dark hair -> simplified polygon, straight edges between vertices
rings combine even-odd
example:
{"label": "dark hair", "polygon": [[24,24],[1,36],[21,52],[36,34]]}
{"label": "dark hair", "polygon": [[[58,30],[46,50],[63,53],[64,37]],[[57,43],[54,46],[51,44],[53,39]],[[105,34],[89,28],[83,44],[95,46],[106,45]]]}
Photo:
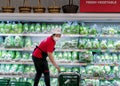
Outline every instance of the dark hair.
{"label": "dark hair", "polygon": [[55,34],[52,34],[52,36],[55,36]]}

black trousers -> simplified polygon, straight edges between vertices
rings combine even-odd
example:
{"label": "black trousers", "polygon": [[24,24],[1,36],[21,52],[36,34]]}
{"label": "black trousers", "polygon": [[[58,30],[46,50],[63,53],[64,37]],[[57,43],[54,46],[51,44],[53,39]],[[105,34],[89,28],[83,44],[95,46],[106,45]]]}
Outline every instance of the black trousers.
{"label": "black trousers", "polygon": [[32,86],[38,86],[38,84],[42,74],[44,74],[44,79],[46,86],[50,86],[50,75],[48,65],[48,63],[46,59],[40,59],[33,56],[32,55],[32,59],[33,61],[35,66],[36,72],[34,80],[34,85]]}

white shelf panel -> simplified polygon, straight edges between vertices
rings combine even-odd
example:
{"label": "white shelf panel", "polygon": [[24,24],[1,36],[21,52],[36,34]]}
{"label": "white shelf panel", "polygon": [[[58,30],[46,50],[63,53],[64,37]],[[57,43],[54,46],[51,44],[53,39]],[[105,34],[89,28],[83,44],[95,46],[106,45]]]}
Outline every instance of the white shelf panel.
{"label": "white shelf panel", "polygon": [[34,22],[35,20],[35,22],[40,21],[45,22],[43,21],[48,22],[46,21],[50,22],[54,21],[58,22],[63,21],[95,21],[97,20],[102,21],[106,21],[111,22],[116,21],[114,22],[120,21],[120,14],[118,13],[79,13],[73,14],[75,13],[71,14],[63,13],[57,13],[59,14],[55,13],[50,14],[52,13],[45,13],[41,14],[37,13],[0,13],[0,20],[3,21],[30,21]]}

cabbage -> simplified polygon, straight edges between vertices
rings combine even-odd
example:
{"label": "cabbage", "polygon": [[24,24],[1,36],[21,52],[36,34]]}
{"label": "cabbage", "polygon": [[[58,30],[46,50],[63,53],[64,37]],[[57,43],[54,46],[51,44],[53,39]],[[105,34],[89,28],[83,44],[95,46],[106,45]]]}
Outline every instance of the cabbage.
{"label": "cabbage", "polygon": [[116,49],[120,49],[120,41],[116,41],[118,42],[115,42],[115,45]]}
{"label": "cabbage", "polygon": [[18,29],[16,29],[17,31],[15,32],[19,33],[22,33],[23,31],[23,27],[22,23],[18,23],[17,26]]}
{"label": "cabbage", "polygon": [[105,69],[106,74],[109,74],[111,70],[110,66],[104,66],[104,71]]}
{"label": "cabbage", "polygon": [[6,25],[5,23],[5,29],[4,27],[5,33],[11,33],[12,31],[11,32],[12,26],[12,24],[11,23],[7,23]]}
{"label": "cabbage", "polygon": [[59,55],[57,56],[59,60],[62,60],[64,58],[62,53],[61,52],[57,54]]}
{"label": "cabbage", "polygon": [[33,33],[35,30],[35,25],[33,24],[31,24],[29,28],[29,31]]}
{"label": "cabbage", "polygon": [[62,25],[63,31],[63,33],[66,34],[70,34],[71,32],[70,28],[71,24],[67,23],[65,23]]}
{"label": "cabbage", "polygon": [[117,33],[117,30],[113,29],[115,28],[110,27],[108,31],[109,34],[113,35]]}
{"label": "cabbage", "polygon": [[118,60],[118,56],[115,54],[111,55],[113,56],[113,62],[117,62]]}
{"label": "cabbage", "polygon": [[5,47],[13,47],[14,45],[13,37],[11,36],[9,36],[5,38],[5,42],[4,43]]}
{"label": "cabbage", "polygon": [[27,47],[27,48],[32,46],[32,41],[28,36],[25,40],[25,47]]}
{"label": "cabbage", "polygon": [[92,49],[92,42],[88,39],[86,43],[85,48],[90,49]]}
{"label": "cabbage", "polygon": [[107,49],[107,41],[106,40],[102,40],[100,44],[100,47],[103,49]]}
{"label": "cabbage", "polygon": [[30,53],[26,52],[22,54],[22,59],[26,60],[30,58]]}
{"label": "cabbage", "polygon": [[97,33],[97,29],[95,28],[90,28],[89,30],[89,34],[96,35]]}
{"label": "cabbage", "polygon": [[24,25],[23,23],[23,30],[25,33],[29,32],[29,26],[26,22]]}
{"label": "cabbage", "polygon": [[72,52],[72,56],[71,60],[75,60],[73,61],[78,60],[79,60],[79,57],[77,52]]}
{"label": "cabbage", "polygon": [[5,33],[4,27],[5,29],[5,24],[6,23],[2,22],[0,24],[0,33]]}
{"label": "cabbage", "polygon": [[14,22],[13,21],[11,33],[18,33],[19,29],[18,31],[18,25]]}
{"label": "cabbage", "polygon": [[95,40],[91,43],[93,43],[93,47],[94,49],[98,49],[100,46],[98,39]]}
{"label": "cabbage", "polygon": [[80,34],[84,34],[87,35],[88,33],[88,27],[81,26],[80,29]]}
{"label": "cabbage", "polygon": [[21,59],[21,53],[17,51],[16,54],[15,60],[16,59],[17,60]]}
{"label": "cabbage", "polygon": [[88,51],[85,52],[80,54],[82,55],[79,56],[80,61],[83,62],[87,62],[88,63],[93,61],[93,57],[92,52]]}
{"label": "cabbage", "polygon": [[74,22],[70,27],[70,31],[71,29],[70,33],[73,34],[79,34],[79,31],[80,27],[77,22]]}
{"label": "cabbage", "polygon": [[35,31],[36,33],[40,33],[41,31],[41,26],[38,22],[35,26]]}
{"label": "cabbage", "polygon": [[47,28],[47,26],[44,22],[42,25],[42,29],[41,27],[43,33],[46,33],[47,31],[46,32]]}
{"label": "cabbage", "polygon": [[15,48],[16,47],[21,47],[19,48],[23,47],[23,42],[22,37],[18,36],[15,36],[14,41]]}
{"label": "cabbage", "polygon": [[79,47],[80,49],[84,49],[87,42],[87,40],[85,39],[83,39],[79,41]]}

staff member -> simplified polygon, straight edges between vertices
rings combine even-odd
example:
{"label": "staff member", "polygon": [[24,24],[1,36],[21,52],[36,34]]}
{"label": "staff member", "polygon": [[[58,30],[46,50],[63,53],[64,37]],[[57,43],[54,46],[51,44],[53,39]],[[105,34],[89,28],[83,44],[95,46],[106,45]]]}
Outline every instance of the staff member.
{"label": "staff member", "polygon": [[60,68],[59,67],[56,63],[54,59],[53,52],[55,48],[56,41],[60,39],[61,35],[61,30],[58,28],[56,28],[51,36],[48,37],[44,40],[37,46],[36,47],[33,52],[32,55],[32,60],[33,60],[36,71],[36,73],[34,81],[34,86],[38,86],[39,81],[43,72],[44,76],[44,79],[46,86],[50,86],[50,75],[48,65],[48,63],[46,59],[47,57],[48,56],[53,65],[57,68],[58,72],[60,72]]}

